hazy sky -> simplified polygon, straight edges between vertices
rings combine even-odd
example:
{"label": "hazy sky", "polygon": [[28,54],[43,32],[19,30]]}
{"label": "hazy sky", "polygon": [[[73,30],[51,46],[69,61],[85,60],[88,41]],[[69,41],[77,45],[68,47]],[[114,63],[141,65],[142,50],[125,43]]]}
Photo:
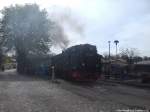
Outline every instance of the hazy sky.
{"label": "hazy sky", "polygon": [[[42,8],[46,8],[50,15],[55,9],[54,13],[55,12],[59,13],[63,12],[67,15],[71,15],[71,19],[65,19],[67,20],[65,21],[70,21],[70,26],[68,25],[64,26],[65,30],[67,33],[69,40],[71,40],[70,46],[73,45],[83,43],[90,43],[96,45],[98,49],[99,53],[108,52],[108,40],[112,41],[111,46],[111,50],[114,54],[115,44],[112,42],[116,39],[120,41],[119,46],[119,48],[126,48],[128,47],[133,48],[137,48],[140,52],[141,55],[148,55],[150,56],[150,24],[150,0],[0,0],[0,9],[1,9],[5,6],[9,6],[10,4],[14,4],[35,3],[39,4]],[[71,25],[76,27],[74,27],[70,29]]]}

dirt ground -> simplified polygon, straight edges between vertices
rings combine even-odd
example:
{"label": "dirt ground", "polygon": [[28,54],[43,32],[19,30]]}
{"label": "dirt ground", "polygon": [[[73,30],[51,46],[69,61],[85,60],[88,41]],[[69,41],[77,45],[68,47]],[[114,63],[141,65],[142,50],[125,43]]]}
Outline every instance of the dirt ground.
{"label": "dirt ground", "polygon": [[23,75],[18,74],[13,70],[12,70],[4,72],[0,72],[0,112],[115,112],[120,109],[142,109],[146,110],[150,109],[150,90],[146,89],[141,89],[133,87],[120,85],[119,84],[109,83],[98,82],[94,84],[83,84],[67,82],[62,80],[58,80],[58,83],[52,83],[51,81],[42,79],[35,77],[31,77]]}

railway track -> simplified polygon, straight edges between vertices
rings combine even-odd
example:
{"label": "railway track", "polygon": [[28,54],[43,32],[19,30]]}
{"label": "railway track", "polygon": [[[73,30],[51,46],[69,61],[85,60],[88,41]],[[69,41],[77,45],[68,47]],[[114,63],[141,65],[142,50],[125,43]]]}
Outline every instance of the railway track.
{"label": "railway track", "polygon": [[102,81],[103,80],[96,82],[100,84],[105,82],[112,85],[118,84],[122,84],[123,85],[135,87],[139,88],[150,89],[150,83],[145,84],[135,81],[124,81],[110,80],[104,80]]}
{"label": "railway track", "polygon": [[122,107],[133,109],[137,108],[138,109],[150,109],[150,105],[149,107],[150,101],[149,90],[141,89],[142,88],[137,88],[130,86],[128,86],[116,83],[110,82],[99,82],[99,81],[95,83],[89,84],[91,83],[79,83],[65,82],[65,81],[61,84],[60,84],[62,88],[72,93],[85,98],[93,102],[97,102],[104,103],[104,104],[111,103],[111,105],[115,105],[119,104]]}

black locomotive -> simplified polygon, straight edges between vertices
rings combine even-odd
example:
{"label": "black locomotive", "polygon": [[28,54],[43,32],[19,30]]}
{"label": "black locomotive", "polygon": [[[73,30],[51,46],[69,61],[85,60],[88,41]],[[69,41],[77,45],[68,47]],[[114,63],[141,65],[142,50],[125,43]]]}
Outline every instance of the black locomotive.
{"label": "black locomotive", "polygon": [[101,70],[101,54],[100,56],[97,52],[96,46],[88,44],[83,44],[81,45],[77,45],[69,48],[62,52],[62,53],[52,57],[52,66],[54,66],[55,70],[56,77],[61,78],[72,80],[81,81],[94,81],[100,78]]}

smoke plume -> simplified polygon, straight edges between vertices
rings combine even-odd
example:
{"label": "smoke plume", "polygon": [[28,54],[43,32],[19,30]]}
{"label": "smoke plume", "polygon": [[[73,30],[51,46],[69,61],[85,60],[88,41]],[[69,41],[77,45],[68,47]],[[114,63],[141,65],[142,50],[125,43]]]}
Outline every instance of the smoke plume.
{"label": "smoke plume", "polygon": [[59,33],[52,37],[54,37],[55,38],[53,42],[54,42],[54,45],[58,47],[58,46],[63,49],[65,49],[73,39],[72,37],[69,37],[69,33],[71,33],[79,36],[82,37],[84,33],[84,25],[82,20],[81,17],[76,14],[69,8],[52,7],[48,12],[49,12],[50,18],[52,20],[56,23],[54,27],[58,29],[53,29]]}

